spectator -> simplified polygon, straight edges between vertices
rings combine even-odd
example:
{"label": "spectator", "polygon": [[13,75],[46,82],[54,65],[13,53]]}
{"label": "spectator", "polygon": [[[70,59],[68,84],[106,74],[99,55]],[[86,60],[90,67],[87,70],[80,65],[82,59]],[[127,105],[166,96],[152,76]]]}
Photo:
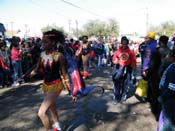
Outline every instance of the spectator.
{"label": "spectator", "polygon": [[10,75],[11,72],[10,71],[10,65],[9,54],[6,49],[6,43],[3,39],[3,41],[0,41],[0,87],[4,87],[5,85],[9,85],[10,77],[11,73]]}
{"label": "spectator", "polygon": [[125,101],[127,99],[125,98],[126,94],[127,88],[131,80],[131,75],[133,70],[135,70],[136,66],[136,58],[134,53],[129,48],[128,43],[129,45],[129,41],[125,36],[121,38],[121,45],[119,49],[115,52],[112,58],[112,62],[116,65],[116,70],[115,68],[114,73],[112,77],[113,78],[114,88],[114,99],[113,97],[114,104],[121,101]]}
{"label": "spectator", "polygon": [[[162,112],[160,116],[159,123],[159,128],[158,126],[159,131],[165,130],[168,131],[174,131],[175,127],[175,78],[175,49],[172,49],[168,55],[168,61],[171,63],[165,71],[162,78],[161,79],[160,84],[160,88],[162,92],[160,97],[159,100],[162,106]],[[163,121],[163,124],[161,124],[161,121]]]}
{"label": "spectator", "polygon": [[13,82],[12,86],[15,87],[20,85],[18,81],[19,81],[19,80],[22,75],[22,67],[21,63],[22,57],[22,50],[19,45],[20,40],[19,39],[18,37],[13,37],[11,43],[11,50],[10,54],[13,70],[14,74],[13,72]]}

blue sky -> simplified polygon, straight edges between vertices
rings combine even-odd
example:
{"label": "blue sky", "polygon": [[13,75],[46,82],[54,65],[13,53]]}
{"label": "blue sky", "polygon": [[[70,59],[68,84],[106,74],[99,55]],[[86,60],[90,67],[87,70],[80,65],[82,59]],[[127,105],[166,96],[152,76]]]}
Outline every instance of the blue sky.
{"label": "blue sky", "polygon": [[[69,26],[68,21],[71,20],[71,27],[75,29],[75,20],[77,20],[80,28],[85,24],[88,20],[95,19],[105,20],[109,18],[115,18],[119,22],[120,28],[121,33],[128,33],[137,32],[144,33],[146,29],[146,14],[149,14],[148,21],[149,25],[158,25],[163,22],[168,21],[175,21],[175,17],[174,12],[175,12],[174,5],[174,0],[65,0],[74,4],[82,8],[83,9],[76,8],[70,5],[65,3],[64,0],[5,0],[0,0],[0,22],[4,23],[6,27],[10,28],[11,26],[10,22],[13,22],[13,28],[16,29],[25,30],[25,24],[27,24],[27,28],[30,29],[30,33],[38,33],[41,27],[48,25],[46,24],[51,24],[55,23],[59,26],[63,26],[67,31]],[[166,14],[164,16],[161,14]]]}

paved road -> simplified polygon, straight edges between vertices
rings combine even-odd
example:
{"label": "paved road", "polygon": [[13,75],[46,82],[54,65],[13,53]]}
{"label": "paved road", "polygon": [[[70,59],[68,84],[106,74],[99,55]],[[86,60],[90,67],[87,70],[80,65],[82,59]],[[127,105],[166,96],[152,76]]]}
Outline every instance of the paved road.
{"label": "paved road", "polygon": [[[87,96],[83,98],[79,99],[77,103],[72,103],[70,97],[68,96],[66,91],[63,91],[61,95],[57,101],[57,107],[59,114],[59,118],[64,131],[155,131],[157,124],[152,114],[149,110],[149,105],[144,103],[140,103],[134,96],[130,98],[125,102],[121,104],[113,105],[112,102],[112,89],[113,85],[111,79],[111,73],[112,71],[110,67],[109,67],[99,71],[93,71],[89,79],[85,80],[87,85],[95,85],[99,87],[103,87],[106,91],[102,94],[100,88],[95,89],[92,93]],[[36,82],[27,83],[18,88],[14,88],[0,89],[0,123],[0,131],[40,131],[44,130],[40,121],[37,116],[37,112],[40,105],[43,99],[42,91],[40,87],[41,81],[34,81]]]}

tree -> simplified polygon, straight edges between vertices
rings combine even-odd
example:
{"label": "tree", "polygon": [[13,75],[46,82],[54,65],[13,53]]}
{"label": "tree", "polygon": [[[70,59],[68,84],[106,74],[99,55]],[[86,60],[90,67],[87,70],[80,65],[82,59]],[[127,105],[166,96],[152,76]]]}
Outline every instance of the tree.
{"label": "tree", "polygon": [[84,35],[85,34],[89,36],[92,36],[97,34],[99,31],[99,27],[98,26],[100,25],[100,21],[98,20],[91,20],[85,24],[83,28]]}
{"label": "tree", "polygon": [[45,27],[41,28],[41,31],[44,32],[54,29],[62,31],[67,38],[68,34],[67,31],[66,33],[63,27],[59,27],[55,24],[51,24],[53,25],[48,25]]}
{"label": "tree", "polygon": [[85,34],[89,36],[97,36],[95,35],[110,36],[108,35],[118,36],[119,32],[119,28],[118,23],[117,21],[113,19],[110,19],[106,21],[94,20],[92,20],[88,22],[84,25],[83,29],[84,30],[80,33]]}
{"label": "tree", "polygon": [[161,35],[166,35],[170,37],[174,34],[175,30],[175,23],[171,21],[163,23],[158,26],[151,26],[149,30],[149,31],[153,31],[160,36]]}
{"label": "tree", "polygon": [[118,36],[119,34],[119,26],[118,22],[114,19],[112,19],[112,18],[108,20],[108,24],[107,27],[109,33],[110,33],[114,36]]}

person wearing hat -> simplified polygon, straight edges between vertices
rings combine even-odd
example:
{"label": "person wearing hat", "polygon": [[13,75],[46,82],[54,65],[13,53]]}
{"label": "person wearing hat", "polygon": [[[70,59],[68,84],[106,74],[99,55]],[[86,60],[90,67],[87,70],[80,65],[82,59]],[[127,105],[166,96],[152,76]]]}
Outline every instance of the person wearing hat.
{"label": "person wearing hat", "polygon": [[155,39],[155,33],[153,32],[149,32],[145,38],[145,41],[144,41],[146,48],[145,46],[145,50],[143,54],[143,58],[142,69],[142,74],[144,78],[147,78],[148,72],[150,68],[151,63],[151,59],[153,55],[154,52],[156,51],[157,43]]}
{"label": "person wearing hat", "polygon": [[116,69],[115,67],[112,77],[114,85],[114,92],[113,103],[116,104],[118,103],[116,102],[122,102],[126,100],[126,91],[130,81],[131,81],[131,75],[133,71],[136,67],[136,58],[134,52],[130,50],[129,45],[128,47],[129,41],[126,36],[123,36],[121,39],[121,45],[119,49],[115,52],[112,58],[112,63],[116,65]]}
{"label": "person wearing hat", "polygon": [[149,71],[152,56],[156,49],[157,45],[157,43],[155,39],[155,33],[153,32],[149,32],[145,38],[145,42],[146,46],[145,51],[143,55],[143,61],[142,70],[142,74],[145,78],[148,74],[148,69]]}
{"label": "person wearing hat", "polygon": [[154,115],[156,119],[157,120],[158,120],[159,112],[156,107],[157,107],[155,103],[157,103],[157,98],[156,100],[158,85],[159,81],[159,77],[157,76],[158,68],[155,68],[157,65],[154,59],[155,53],[157,50],[157,45],[158,45],[156,40],[155,39],[155,33],[153,32],[149,32],[145,38],[145,50],[143,56],[143,62],[141,66],[142,68],[141,67],[142,76],[144,80],[148,81],[148,85],[147,100],[150,104],[150,106],[151,110]]}

